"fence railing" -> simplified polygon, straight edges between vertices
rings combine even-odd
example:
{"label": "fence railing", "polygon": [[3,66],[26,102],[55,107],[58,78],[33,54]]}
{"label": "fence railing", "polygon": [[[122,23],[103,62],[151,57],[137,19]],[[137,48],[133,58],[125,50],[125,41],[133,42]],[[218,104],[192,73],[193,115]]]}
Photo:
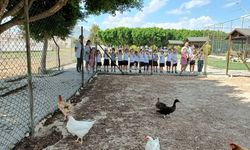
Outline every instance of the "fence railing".
{"label": "fence railing", "polygon": [[[69,99],[81,86],[91,75],[86,74],[83,82],[80,73],[76,72],[75,65],[75,38],[68,37],[64,40],[56,36],[52,36],[46,39],[43,37],[38,37],[33,34],[40,32],[41,35],[46,33],[45,27],[38,23],[35,27],[32,27],[32,31],[28,32],[23,27],[23,25],[13,27],[0,34],[0,150],[11,149],[15,146],[15,144],[25,137],[25,135],[33,130],[32,124],[36,125],[44,117],[58,109],[57,102],[57,96],[62,95],[64,99]],[[28,68],[31,70],[31,80],[33,97],[30,97],[31,92],[29,89],[30,86],[28,80]],[[32,34],[29,39],[30,51],[27,52],[25,34]],[[29,68],[28,63],[27,54],[29,54],[31,58],[31,66]],[[49,20],[53,25],[54,19]],[[80,36],[81,32],[82,31],[78,30]],[[46,28],[50,28],[49,24]],[[33,109],[33,113],[29,110]],[[32,113],[34,117],[30,117]]]}

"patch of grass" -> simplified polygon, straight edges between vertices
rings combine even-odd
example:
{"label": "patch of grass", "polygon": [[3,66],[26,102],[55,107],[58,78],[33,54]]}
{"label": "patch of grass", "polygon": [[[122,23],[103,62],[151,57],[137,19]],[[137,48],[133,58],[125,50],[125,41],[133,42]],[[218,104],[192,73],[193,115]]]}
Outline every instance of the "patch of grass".
{"label": "patch of grass", "polygon": [[[1,58],[8,58],[6,59],[10,58],[8,59],[13,58],[11,59],[16,58],[26,58],[26,51],[3,51],[2,53],[1,51],[1,56],[2,54]],[[55,56],[57,55],[57,51],[55,50],[48,50],[47,52],[47,56]],[[60,49],[60,53],[62,54],[65,53],[69,53],[67,52],[72,51],[74,54],[74,50],[70,48],[66,48],[64,49]],[[41,50],[39,51],[31,51],[31,56],[40,56],[42,55],[42,51]]]}
{"label": "patch of grass", "polygon": [[[208,57],[208,66],[210,66],[221,69],[226,69],[226,60],[221,59],[217,58]],[[243,63],[239,62],[230,62],[229,65],[229,70],[247,70],[247,69]],[[250,63],[247,64],[250,66]]]}

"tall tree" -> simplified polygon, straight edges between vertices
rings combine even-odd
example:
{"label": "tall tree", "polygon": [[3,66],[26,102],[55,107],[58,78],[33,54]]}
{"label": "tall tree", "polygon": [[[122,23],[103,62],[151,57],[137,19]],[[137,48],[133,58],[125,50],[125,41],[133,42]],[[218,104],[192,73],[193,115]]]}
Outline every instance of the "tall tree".
{"label": "tall tree", "polygon": [[[84,17],[80,10],[80,3],[79,5],[80,0],[69,0],[65,7],[64,7],[52,16],[30,23],[30,29],[31,37],[35,39],[37,41],[43,41],[44,43],[42,53],[40,71],[42,74],[46,73],[46,60],[48,45],[48,40],[56,36],[62,39],[64,39],[70,34],[74,27],[77,22],[77,19]],[[41,1],[37,1],[32,5],[34,5],[32,9],[30,9],[30,14],[37,14],[43,11],[47,8],[52,6],[56,3],[52,1],[48,1],[45,3]],[[59,58],[58,61],[59,63]]]}
{"label": "tall tree", "polygon": [[[115,12],[120,11],[122,12],[132,8],[139,8],[139,10],[142,6],[143,0],[80,0],[83,4],[84,10],[84,14],[87,15],[98,15],[104,13],[108,13],[115,14]],[[6,30],[16,25],[20,25],[24,23],[25,20],[24,15],[23,6],[24,8],[24,0],[1,0],[0,3],[0,34]],[[34,4],[35,2],[42,3],[52,2],[55,4],[48,7],[39,13],[31,14],[30,17],[30,22],[33,22],[53,15],[63,7],[66,5],[69,0],[29,0],[29,8],[30,10],[36,8]],[[3,19],[7,19],[8,21],[2,23]]]}
{"label": "tall tree", "polygon": [[97,24],[93,24],[90,30],[90,34],[88,38],[89,39],[93,42],[91,43],[96,43],[97,41],[97,35],[100,30],[100,28]]}

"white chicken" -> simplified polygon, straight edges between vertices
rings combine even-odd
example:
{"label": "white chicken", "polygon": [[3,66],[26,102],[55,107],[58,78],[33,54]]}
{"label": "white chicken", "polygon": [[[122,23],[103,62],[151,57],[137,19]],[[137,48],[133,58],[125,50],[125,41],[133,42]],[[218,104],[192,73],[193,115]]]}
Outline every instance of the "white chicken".
{"label": "white chicken", "polygon": [[73,135],[76,135],[77,137],[76,143],[80,138],[81,140],[81,142],[80,142],[82,145],[83,138],[89,131],[92,127],[95,122],[96,121],[79,121],[75,120],[72,116],[68,116],[68,121],[66,127],[68,131],[69,132]]}
{"label": "white chicken", "polygon": [[153,139],[153,138],[149,136],[145,136],[145,138],[144,138],[147,142],[145,148],[145,150],[160,150],[160,147],[159,138]]}

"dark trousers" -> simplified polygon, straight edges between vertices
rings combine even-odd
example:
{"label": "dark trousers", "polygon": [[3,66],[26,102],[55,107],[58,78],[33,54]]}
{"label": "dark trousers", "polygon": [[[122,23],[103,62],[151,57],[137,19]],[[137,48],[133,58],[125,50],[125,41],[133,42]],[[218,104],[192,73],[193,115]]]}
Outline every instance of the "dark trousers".
{"label": "dark trousers", "polygon": [[198,60],[198,72],[202,72],[203,66],[204,61],[202,60]]}
{"label": "dark trousers", "polygon": [[82,58],[77,58],[77,62],[76,67],[77,71],[80,72],[82,68],[82,64],[83,64]]}

